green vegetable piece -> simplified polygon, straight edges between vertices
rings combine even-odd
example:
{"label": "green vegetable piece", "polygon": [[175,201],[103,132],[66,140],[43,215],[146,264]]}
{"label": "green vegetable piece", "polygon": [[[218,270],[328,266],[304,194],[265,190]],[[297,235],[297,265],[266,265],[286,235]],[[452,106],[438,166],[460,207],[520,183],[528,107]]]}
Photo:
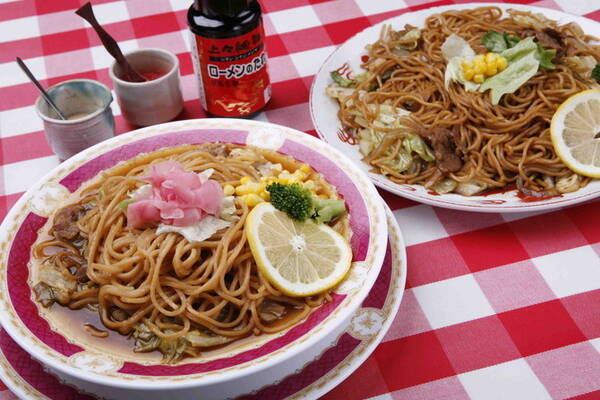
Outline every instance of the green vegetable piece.
{"label": "green vegetable piece", "polygon": [[292,218],[299,221],[303,221],[312,216],[314,209],[313,207],[312,194],[309,190],[304,188],[296,183],[288,185],[278,183],[274,183],[267,186],[266,189],[270,194],[272,205],[279,210],[287,213]]}
{"label": "green vegetable piece", "polygon": [[591,76],[596,82],[600,83],[600,64],[596,64],[592,71]]}
{"label": "green vegetable piece", "polygon": [[431,162],[435,160],[435,156],[432,150],[427,145],[420,136],[412,134],[408,134],[406,138],[404,139],[403,144],[404,149],[410,154],[412,152],[417,153],[424,161]]}
{"label": "green vegetable piece", "polygon": [[312,218],[315,222],[320,223],[326,223],[334,219],[346,211],[345,204],[343,200],[335,199],[322,199],[317,197],[313,197],[313,200],[315,208],[315,212]]}
{"label": "green vegetable piece", "polygon": [[537,44],[537,56],[540,63],[540,67],[551,70],[551,69],[555,69],[555,65],[552,63],[552,59],[556,56],[556,49],[551,49],[545,50],[541,45]]}
{"label": "green vegetable piece", "polygon": [[500,53],[500,55],[507,59],[509,63],[527,55],[532,52],[537,51],[537,44],[534,42],[533,37],[528,37],[519,42],[513,47],[506,50]]}
{"label": "green vegetable piece", "polygon": [[335,83],[336,82],[339,86],[344,87],[352,87],[356,86],[356,81],[354,80],[350,80],[341,75],[338,71],[331,71],[331,76]]}
{"label": "green vegetable piece", "polygon": [[505,36],[494,30],[490,30],[483,35],[482,39],[482,43],[486,48],[492,52],[499,53],[505,50],[509,47],[505,38]]}
{"label": "green vegetable piece", "polygon": [[521,41],[521,39],[517,36],[506,33],[503,34],[503,35],[508,48],[511,48]]}
{"label": "green vegetable piece", "polygon": [[136,200],[130,199],[126,199],[128,200],[124,200],[119,204],[119,208],[124,211],[126,211],[128,207],[128,205],[134,202]]}
{"label": "green vegetable piece", "polygon": [[272,183],[265,188],[270,194],[272,205],[279,210],[285,212],[292,218],[302,222],[310,218],[319,223],[326,223],[337,217],[345,211],[345,205],[343,200],[331,199],[321,199],[313,195],[311,191],[302,187],[299,183],[289,184]]}
{"label": "green vegetable piece", "polygon": [[524,56],[515,60],[502,72],[492,77],[485,80],[480,86],[479,91],[484,92],[490,88],[492,91],[492,104],[497,105],[504,94],[515,92],[519,88],[537,72],[539,66],[539,62],[535,52],[530,52]]}

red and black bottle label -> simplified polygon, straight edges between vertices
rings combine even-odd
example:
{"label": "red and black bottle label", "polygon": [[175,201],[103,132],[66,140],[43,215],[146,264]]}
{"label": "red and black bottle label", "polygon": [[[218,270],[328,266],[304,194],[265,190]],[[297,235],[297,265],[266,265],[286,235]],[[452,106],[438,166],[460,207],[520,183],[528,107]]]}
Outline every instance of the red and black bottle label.
{"label": "red and black bottle label", "polygon": [[195,71],[198,78],[200,100],[204,109],[212,115],[230,117],[237,117],[251,114],[263,108],[269,100],[271,95],[271,90],[267,66],[267,58],[264,47],[264,28],[260,24],[257,28],[246,34],[232,38],[222,39],[205,38],[192,33],[192,46],[196,47],[193,52]]}

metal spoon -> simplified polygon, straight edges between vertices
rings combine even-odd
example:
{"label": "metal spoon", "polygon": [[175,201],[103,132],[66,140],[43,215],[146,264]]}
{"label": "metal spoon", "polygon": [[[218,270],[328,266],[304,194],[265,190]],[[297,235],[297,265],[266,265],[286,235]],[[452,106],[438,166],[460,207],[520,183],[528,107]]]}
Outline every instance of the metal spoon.
{"label": "metal spoon", "polygon": [[51,99],[45,90],[31,72],[20,57],[16,57],[16,60],[19,66],[41,93],[41,94],[46,101],[53,109],[62,120],[66,120],[67,119],[62,113]]}
{"label": "metal spoon", "polygon": [[83,18],[94,28],[105,48],[116,60],[122,72],[123,79],[133,82],[143,82],[147,80],[141,75],[131,66],[122,53],[118,44],[100,25],[95,17],[91,4],[88,2],[78,9],[75,13]]}

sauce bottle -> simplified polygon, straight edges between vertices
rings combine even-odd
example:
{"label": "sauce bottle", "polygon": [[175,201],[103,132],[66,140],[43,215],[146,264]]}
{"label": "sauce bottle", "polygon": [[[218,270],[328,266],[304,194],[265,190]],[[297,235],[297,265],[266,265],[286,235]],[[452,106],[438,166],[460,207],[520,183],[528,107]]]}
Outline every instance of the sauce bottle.
{"label": "sauce bottle", "polygon": [[271,89],[267,66],[267,57],[265,51],[261,7],[257,0],[196,0],[188,11],[188,22],[192,35],[191,45],[195,71],[199,84],[199,95],[202,106],[209,115],[225,117],[249,117],[263,109],[271,97]]}

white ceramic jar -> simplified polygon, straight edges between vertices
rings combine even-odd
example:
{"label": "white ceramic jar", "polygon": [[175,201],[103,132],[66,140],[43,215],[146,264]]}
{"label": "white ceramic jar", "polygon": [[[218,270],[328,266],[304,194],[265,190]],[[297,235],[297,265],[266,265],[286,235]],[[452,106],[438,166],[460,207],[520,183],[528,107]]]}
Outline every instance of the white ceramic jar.
{"label": "white ceramic jar", "polygon": [[173,120],[182,111],[183,103],[179,79],[179,61],[176,55],[166,50],[155,48],[147,48],[135,50],[125,54],[126,59],[137,72],[144,76],[151,74],[159,74],[158,78],[142,82],[132,82],[121,79],[121,73],[119,65],[114,61],[109,70],[109,74],[113,82],[114,88],[121,111],[126,120],[135,125],[142,126],[148,126]]}

